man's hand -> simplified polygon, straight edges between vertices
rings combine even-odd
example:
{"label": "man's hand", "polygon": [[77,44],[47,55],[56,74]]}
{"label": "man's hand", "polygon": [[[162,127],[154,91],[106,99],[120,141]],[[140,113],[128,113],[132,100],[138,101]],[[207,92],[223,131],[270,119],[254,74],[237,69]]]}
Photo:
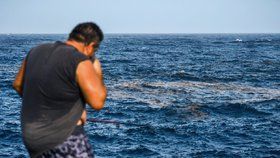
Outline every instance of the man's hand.
{"label": "man's hand", "polygon": [[85,125],[87,117],[87,115],[86,110],[84,110],[80,119],[77,124],[78,125]]}

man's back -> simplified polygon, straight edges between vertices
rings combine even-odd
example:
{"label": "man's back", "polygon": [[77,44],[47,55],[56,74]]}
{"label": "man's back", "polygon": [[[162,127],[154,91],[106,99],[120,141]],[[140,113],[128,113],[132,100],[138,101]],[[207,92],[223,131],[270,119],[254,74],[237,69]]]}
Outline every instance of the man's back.
{"label": "man's back", "polygon": [[60,143],[68,137],[71,133],[75,124],[76,124],[79,119],[84,108],[84,105],[81,92],[75,78],[76,71],[77,67],[80,62],[89,59],[86,56],[76,51],[74,47],[65,44],[61,42],[57,42],[53,44],[46,44],[33,48],[29,53],[26,59],[26,65],[24,81],[23,96],[23,103],[21,116],[22,118],[22,128],[24,140],[31,153],[34,147],[34,151],[42,150],[53,147],[53,145]]}

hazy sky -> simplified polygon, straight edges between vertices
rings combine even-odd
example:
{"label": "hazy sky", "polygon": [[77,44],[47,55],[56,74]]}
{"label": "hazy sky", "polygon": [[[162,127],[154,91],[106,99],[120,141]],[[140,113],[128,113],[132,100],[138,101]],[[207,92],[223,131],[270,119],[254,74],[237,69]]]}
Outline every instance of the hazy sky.
{"label": "hazy sky", "polygon": [[0,0],[0,33],[68,33],[77,23],[87,21],[95,21],[102,28],[105,33],[280,33],[280,0]]}

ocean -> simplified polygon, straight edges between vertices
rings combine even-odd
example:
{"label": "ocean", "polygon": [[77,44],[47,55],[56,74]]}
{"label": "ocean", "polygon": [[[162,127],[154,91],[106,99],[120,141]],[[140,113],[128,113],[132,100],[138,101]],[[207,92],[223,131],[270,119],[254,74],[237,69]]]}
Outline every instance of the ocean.
{"label": "ocean", "polygon": [[[120,123],[119,125],[101,122],[87,122],[85,127],[96,157],[234,157],[280,157],[280,34],[106,34],[105,39],[96,55],[101,61],[104,74],[104,79],[108,92],[108,97],[104,109],[98,112],[87,107],[88,118],[113,121]],[[21,139],[20,122],[21,99],[12,88],[12,82],[22,61],[30,49],[38,44],[66,40],[68,35],[23,34],[1,34],[0,39],[0,109],[1,113],[0,118],[0,157],[29,157]]]}

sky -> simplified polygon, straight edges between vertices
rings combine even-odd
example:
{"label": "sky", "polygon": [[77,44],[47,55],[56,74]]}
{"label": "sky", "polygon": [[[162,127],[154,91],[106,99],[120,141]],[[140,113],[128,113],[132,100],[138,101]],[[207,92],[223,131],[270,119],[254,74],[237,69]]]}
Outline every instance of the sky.
{"label": "sky", "polygon": [[280,0],[0,0],[0,33],[69,33],[76,24],[88,21],[94,21],[100,26],[105,33],[151,33],[155,34],[160,33],[280,33]]}

